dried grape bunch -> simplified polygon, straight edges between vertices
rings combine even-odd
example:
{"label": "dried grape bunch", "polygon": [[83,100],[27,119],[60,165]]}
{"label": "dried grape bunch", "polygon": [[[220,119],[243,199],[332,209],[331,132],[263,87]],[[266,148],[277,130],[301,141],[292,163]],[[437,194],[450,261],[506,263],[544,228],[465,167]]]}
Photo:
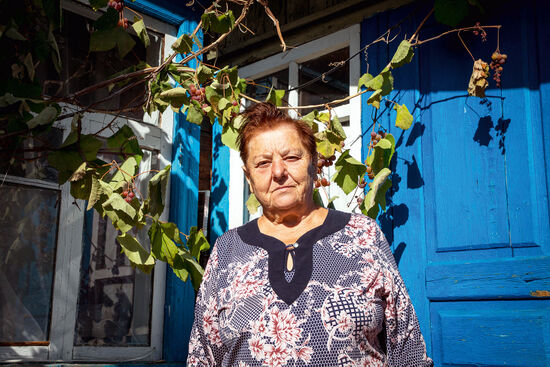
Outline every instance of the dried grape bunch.
{"label": "dried grape bunch", "polygon": [[481,97],[481,98],[485,97],[485,90],[488,86],[487,78],[489,77],[489,65],[481,59],[479,59],[474,62],[472,74],[469,81],[468,90],[468,94],[472,96]]}
{"label": "dried grape bunch", "polygon": [[495,82],[497,87],[500,88],[501,86],[501,74],[503,70],[503,66],[506,62],[507,58],[507,54],[502,54],[498,51],[496,51],[492,54],[491,58],[492,60],[490,64],[490,67],[493,71],[493,79]]}
{"label": "dried grape bunch", "polygon": [[[380,130],[378,133],[374,131],[371,132],[371,139],[368,146],[370,149],[374,149],[374,148],[378,143],[381,139],[385,138],[386,134],[385,132]],[[367,174],[370,179],[373,179],[375,176],[371,166],[367,165]],[[362,188],[364,187],[366,186],[362,186]]]}
{"label": "dried grape bunch", "polygon": [[485,30],[481,27],[480,22],[476,22],[475,27],[477,28],[471,32],[476,36],[480,35],[481,37],[482,42],[486,42],[487,40],[487,34]]}
{"label": "dried grape bunch", "polygon": [[[336,159],[335,154],[330,157],[326,157],[319,153],[318,152],[317,169],[317,173],[321,175],[323,167],[331,167]],[[324,178],[317,179],[315,182],[315,187],[318,188],[322,186],[327,186],[331,185],[327,178],[323,177]]]}
{"label": "dried grape bunch", "polygon": [[124,2],[123,0],[110,0],[107,5],[107,6],[112,8],[119,12],[119,20],[117,25],[122,27],[126,29],[129,26],[128,19],[123,16]]}

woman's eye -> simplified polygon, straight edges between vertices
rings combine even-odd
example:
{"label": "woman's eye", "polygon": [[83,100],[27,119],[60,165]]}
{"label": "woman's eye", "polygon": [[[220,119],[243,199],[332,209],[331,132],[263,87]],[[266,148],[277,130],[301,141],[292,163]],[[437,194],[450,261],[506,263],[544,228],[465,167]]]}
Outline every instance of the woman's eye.
{"label": "woman's eye", "polygon": [[284,158],[286,159],[284,160],[291,161],[296,161],[300,159],[298,156],[288,156]]}
{"label": "woman's eye", "polygon": [[257,166],[260,167],[266,167],[271,163],[268,161],[262,161],[258,163]]}

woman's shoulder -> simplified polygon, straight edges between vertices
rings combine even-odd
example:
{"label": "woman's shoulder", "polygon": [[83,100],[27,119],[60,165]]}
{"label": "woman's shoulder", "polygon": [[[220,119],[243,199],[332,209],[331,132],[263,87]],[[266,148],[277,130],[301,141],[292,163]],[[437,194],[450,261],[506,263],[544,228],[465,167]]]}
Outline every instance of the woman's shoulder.
{"label": "woman's shoulder", "polygon": [[364,229],[371,228],[378,229],[379,227],[376,221],[376,220],[373,219],[361,213],[351,213],[351,216],[348,223],[348,226],[353,228],[360,229]]}

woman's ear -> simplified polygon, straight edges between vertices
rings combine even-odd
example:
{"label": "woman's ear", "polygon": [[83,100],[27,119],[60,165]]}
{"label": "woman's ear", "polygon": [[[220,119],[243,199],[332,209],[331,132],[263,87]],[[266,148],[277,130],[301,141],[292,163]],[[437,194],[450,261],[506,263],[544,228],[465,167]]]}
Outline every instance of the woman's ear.
{"label": "woman's ear", "polygon": [[254,193],[253,186],[252,187],[250,176],[248,171],[245,165],[243,165],[242,168],[247,182],[249,186],[249,191],[252,193]]}

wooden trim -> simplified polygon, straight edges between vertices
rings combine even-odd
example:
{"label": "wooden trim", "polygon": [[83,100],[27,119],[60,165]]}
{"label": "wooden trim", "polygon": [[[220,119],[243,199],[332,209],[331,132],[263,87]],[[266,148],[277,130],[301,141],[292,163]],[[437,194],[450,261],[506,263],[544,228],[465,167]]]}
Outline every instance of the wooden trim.
{"label": "wooden trim", "polygon": [[[298,46],[348,27],[378,13],[391,9],[397,8],[412,2],[412,0],[389,0],[381,1],[377,0],[363,1],[350,0],[302,18],[282,26],[281,30],[286,43],[294,47]],[[238,44],[220,50],[218,64],[247,65],[277,53],[281,51],[280,42],[276,31],[271,31]],[[253,49],[253,53],[242,51]]]}
{"label": "wooden trim", "polygon": [[23,346],[49,346],[51,342],[47,341],[30,341],[28,342],[0,342],[0,347]]}

